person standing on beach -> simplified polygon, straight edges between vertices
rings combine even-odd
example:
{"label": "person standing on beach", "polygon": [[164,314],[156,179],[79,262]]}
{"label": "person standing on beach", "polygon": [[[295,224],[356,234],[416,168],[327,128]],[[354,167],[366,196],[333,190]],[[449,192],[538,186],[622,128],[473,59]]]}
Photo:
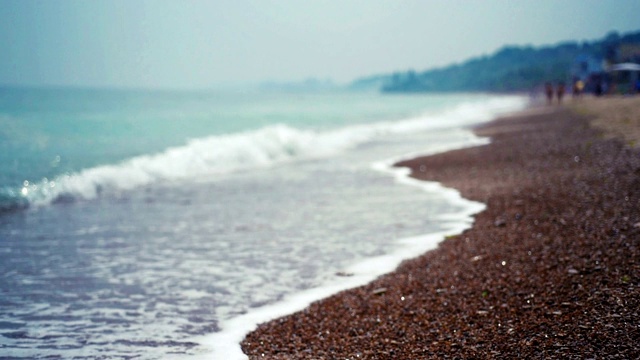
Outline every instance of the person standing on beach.
{"label": "person standing on beach", "polygon": [[598,97],[602,96],[604,91],[602,82],[599,79],[596,83],[594,93],[596,97]]}
{"label": "person standing on beach", "polygon": [[583,81],[578,79],[579,80],[574,81],[572,92],[572,96],[575,98],[577,98],[581,97],[584,86],[584,82]]}
{"label": "person standing on beach", "polygon": [[556,94],[558,101],[559,104],[561,104],[565,91],[565,83],[560,81],[557,87]]}
{"label": "person standing on beach", "polygon": [[545,85],[545,92],[548,102],[548,104],[551,104],[553,100],[554,90],[552,85],[550,82],[546,82]]}

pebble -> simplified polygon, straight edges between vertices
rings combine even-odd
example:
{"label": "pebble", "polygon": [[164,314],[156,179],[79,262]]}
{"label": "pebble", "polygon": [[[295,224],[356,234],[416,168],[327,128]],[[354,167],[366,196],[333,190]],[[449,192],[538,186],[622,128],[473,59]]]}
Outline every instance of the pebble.
{"label": "pebble", "polygon": [[[355,358],[357,353],[363,359],[494,358],[537,358],[554,359],[577,358],[639,358],[640,290],[637,272],[621,281],[623,275],[637,270],[640,251],[640,152],[623,146],[618,140],[606,139],[587,125],[589,120],[560,106],[545,114],[533,114],[495,121],[475,131],[493,134],[491,144],[407,161],[398,164],[416,169],[415,176],[421,179],[441,182],[460,191],[464,197],[487,204],[486,210],[475,217],[474,227],[460,236],[449,237],[436,249],[414,259],[403,262],[396,271],[360,288],[345,291],[313,304],[304,311],[261,325],[244,340],[241,346],[250,359],[306,359]],[[387,293],[411,295],[411,301],[401,302],[390,296],[370,296]],[[527,213],[505,231],[506,221],[522,213]],[[589,267],[596,260],[605,265],[597,272]],[[566,164],[577,156],[580,166]],[[331,329],[321,340],[315,334]],[[469,169],[474,169],[474,177],[469,177]],[[358,336],[350,335],[353,328]]]}

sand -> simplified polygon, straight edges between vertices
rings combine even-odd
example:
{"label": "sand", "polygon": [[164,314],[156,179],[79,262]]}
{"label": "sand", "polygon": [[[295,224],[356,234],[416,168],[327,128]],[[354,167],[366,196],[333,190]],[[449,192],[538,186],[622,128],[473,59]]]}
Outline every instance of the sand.
{"label": "sand", "polygon": [[637,99],[582,99],[583,103],[562,107],[543,107],[492,122],[474,130],[479,134],[492,137],[492,144],[402,162],[397,166],[409,166],[415,178],[438,181],[459,190],[463,197],[487,203],[487,209],[476,216],[475,226],[461,234],[448,238],[436,249],[401,264],[397,270],[365,286],[343,292],[313,304],[305,310],[261,325],[242,342],[243,351],[252,359],[412,359],[435,358],[556,358],[561,359],[640,358],[640,183],[640,151],[631,147],[625,128],[601,131],[598,124],[619,118],[620,127],[629,127],[624,110],[627,104],[637,115],[640,111]]}
{"label": "sand", "polygon": [[611,138],[616,138],[623,142],[626,146],[636,147],[640,147],[640,96],[618,96],[601,98],[591,97],[571,102],[569,106],[575,112],[589,116],[593,118],[590,123],[594,127],[604,132],[604,137]]}

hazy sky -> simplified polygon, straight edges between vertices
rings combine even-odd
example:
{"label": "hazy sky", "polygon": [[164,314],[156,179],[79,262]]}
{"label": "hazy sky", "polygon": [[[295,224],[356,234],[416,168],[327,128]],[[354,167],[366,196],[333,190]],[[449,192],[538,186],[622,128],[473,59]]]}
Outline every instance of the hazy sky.
{"label": "hazy sky", "polygon": [[118,0],[0,0],[0,84],[173,88],[201,88],[238,83],[256,83],[262,81],[296,81],[311,77],[346,82],[362,76],[411,69],[422,70],[493,52],[505,44],[532,45],[552,44],[565,40],[597,40],[613,29],[622,33],[640,29],[640,1],[582,0],[486,0],[479,1],[431,0],[342,0],[328,1],[306,0],[212,0],[208,1]]}

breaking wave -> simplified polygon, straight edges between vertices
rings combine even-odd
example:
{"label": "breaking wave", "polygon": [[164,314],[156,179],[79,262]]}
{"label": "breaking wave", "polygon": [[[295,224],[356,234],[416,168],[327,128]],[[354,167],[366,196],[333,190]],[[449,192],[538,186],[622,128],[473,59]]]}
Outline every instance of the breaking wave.
{"label": "breaking wave", "polygon": [[289,162],[335,155],[354,147],[389,134],[406,133],[452,126],[463,126],[490,120],[501,113],[519,110],[526,106],[527,98],[512,96],[463,104],[447,111],[432,113],[397,121],[357,125],[326,131],[301,130],[280,123],[252,131],[194,139],[182,146],[169,148],[160,153],[134,157],[119,163],[99,166],[60,176],[54,179],[44,179],[37,183],[25,182],[21,188],[0,188],[0,212],[24,208],[34,205],[45,205],[57,202],[70,202],[83,199],[93,199],[105,193],[116,193],[162,181],[209,178],[222,174],[259,168],[264,168]]}

